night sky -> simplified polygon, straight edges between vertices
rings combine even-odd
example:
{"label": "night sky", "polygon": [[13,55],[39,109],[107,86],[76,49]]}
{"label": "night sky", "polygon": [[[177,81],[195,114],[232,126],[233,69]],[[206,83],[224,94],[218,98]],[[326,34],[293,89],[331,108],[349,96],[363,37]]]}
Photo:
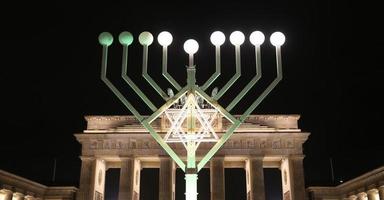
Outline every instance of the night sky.
{"label": "night sky", "polygon": [[[38,3],[14,3],[1,6],[10,13],[1,12],[1,108],[0,168],[43,184],[52,185],[78,185],[80,170],[80,146],[73,135],[85,129],[86,123],[83,115],[130,115],[128,111],[100,79],[101,47],[96,39],[101,32],[108,31],[116,38],[109,52],[109,77],[134,105],[144,114],[149,112],[120,77],[122,47],[116,40],[121,31],[130,31],[134,36],[134,42],[129,51],[129,74],[151,99],[158,99],[155,105],[160,106],[163,102],[141,76],[141,59],[142,50],[137,38],[142,31],[150,31],[155,37],[162,31],[170,31],[173,35],[174,41],[169,48],[169,71],[182,86],[186,80],[185,66],[188,61],[182,46],[186,39],[193,38],[199,42],[200,48],[195,58],[197,66],[197,83],[202,84],[214,72],[214,48],[209,41],[210,34],[217,30],[224,32],[227,38],[226,43],[222,47],[222,76],[212,85],[222,87],[234,73],[234,49],[228,40],[230,33],[238,29],[245,34],[247,40],[241,48],[242,54],[243,75],[219,102],[226,106],[239,89],[245,86],[254,74],[254,50],[248,39],[251,31],[260,30],[266,35],[266,41],[262,46],[263,79],[240,104],[247,105],[275,76],[274,48],[269,42],[269,36],[275,31],[282,31],[286,36],[286,43],[282,48],[283,70],[284,76],[281,82],[253,113],[256,114],[301,114],[299,125],[303,131],[312,133],[303,148],[306,155],[304,162],[306,186],[337,185],[341,181],[346,181],[384,164],[383,125],[383,82],[384,67],[382,63],[384,41],[382,28],[384,17],[380,6],[371,3],[354,1],[309,0],[305,1],[233,1],[229,2],[181,1],[177,3],[160,3],[121,1],[117,3],[105,2],[95,2],[84,4],[73,1]],[[171,87],[161,75],[161,46],[155,41],[149,48],[149,73],[164,88]],[[57,167],[55,181],[52,181],[52,172],[55,159]],[[243,113],[246,107],[238,106],[233,111]],[[334,175],[332,179],[330,165],[332,160]]]}

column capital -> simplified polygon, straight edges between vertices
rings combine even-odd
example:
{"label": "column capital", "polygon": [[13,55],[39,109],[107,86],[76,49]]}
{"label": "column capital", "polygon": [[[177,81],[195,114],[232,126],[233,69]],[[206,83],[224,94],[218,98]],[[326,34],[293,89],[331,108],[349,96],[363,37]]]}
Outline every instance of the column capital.
{"label": "column capital", "polygon": [[210,159],[213,160],[224,160],[225,156],[221,155],[217,156],[214,156]]}
{"label": "column capital", "polygon": [[357,194],[357,196],[359,200],[363,200],[367,198],[367,193],[365,192],[361,192]]}
{"label": "column capital", "polygon": [[248,157],[249,161],[250,159],[259,160],[263,160],[265,156],[263,155],[249,155]]}
{"label": "column capital", "polygon": [[300,154],[296,155],[289,155],[287,158],[291,160],[302,160],[306,157],[304,156],[306,155]]}
{"label": "column capital", "polygon": [[4,189],[0,189],[0,192],[3,192],[8,194],[9,193],[13,193],[13,191],[12,190],[3,188]]}
{"label": "column capital", "polygon": [[158,155],[158,158],[161,160],[173,159],[168,155]]}
{"label": "column capital", "polygon": [[136,158],[133,156],[119,156],[120,161],[134,160]]}
{"label": "column capital", "polygon": [[92,161],[96,159],[95,157],[91,156],[79,156],[79,158],[83,161]]}
{"label": "column capital", "polygon": [[378,189],[374,188],[369,190],[368,189],[367,194],[369,194],[374,193],[374,194],[379,192]]}

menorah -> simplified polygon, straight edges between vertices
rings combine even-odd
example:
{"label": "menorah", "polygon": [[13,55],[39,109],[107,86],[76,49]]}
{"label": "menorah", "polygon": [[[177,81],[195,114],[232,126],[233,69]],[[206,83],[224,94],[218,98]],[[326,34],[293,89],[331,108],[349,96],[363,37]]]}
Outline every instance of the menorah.
{"label": "menorah", "polygon": [[[104,32],[99,35],[99,42],[103,46],[101,78],[112,91],[145,128],[157,142],[169,155],[185,174],[186,191],[185,195],[187,200],[197,200],[197,174],[207,163],[231,136],[234,132],[276,86],[282,77],[281,47],[285,41],[285,36],[280,32],[273,33],[270,37],[270,41],[276,50],[276,62],[277,70],[276,77],[250,105],[243,114],[235,117],[230,112],[239,102],[255,85],[261,77],[261,59],[260,48],[266,38],[261,31],[255,31],[250,34],[249,40],[255,46],[256,68],[256,75],[225,108],[217,102],[241,76],[241,59],[240,48],[245,40],[244,34],[239,31],[232,32],[229,38],[235,49],[235,64],[236,72],[231,78],[220,90],[216,87],[212,90],[211,95],[207,95],[206,91],[221,73],[220,47],[225,41],[225,36],[221,31],[212,32],[210,39],[215,48],[215,71],[205,83],[201,86],[196,85],[196,68],[194,64],[194,54],[198,51],[199,45],[194,39],[187,39],[182,47],[189,56],[189,62],[187,68],[187,84],[183,87],[168,73],[167,58],[168,46],[172,43],[173,37],[169,32],[163,31],[157,37],[159,43],[162,47],[162,74],[176,90],[175,95],[170,87],[165,92],[148,73],[148,48],[154,41],[153,35],[149,32],[142,32],[137,39],[143,47],[142,76],[162,98],[165,103],[158,109],[138,86],[130,78],[127,73],[128,53],[128,47],[133,43],[133,35],[126,31],[119,34],[119,41],[123,48],[121,76],[124,80],[152,111],[152,115],[146,116],[142,115],[122,94],[107,77],[107,66],[108,48],[113,42],[113,37],[109,32]],[[166,134],[159,135],[150,123],[162,115],[166,116],[171,125]],[[219,137],[212,126],[213,120],[218,115],[223,115],[231,124],[227,130]],[[196,152],[201,142],[208,142],[213,143],[212,148],[198,161],[196,157]],[[169,143],[182,143],[186,149],[187,155],[184,159],[170,147]]]}

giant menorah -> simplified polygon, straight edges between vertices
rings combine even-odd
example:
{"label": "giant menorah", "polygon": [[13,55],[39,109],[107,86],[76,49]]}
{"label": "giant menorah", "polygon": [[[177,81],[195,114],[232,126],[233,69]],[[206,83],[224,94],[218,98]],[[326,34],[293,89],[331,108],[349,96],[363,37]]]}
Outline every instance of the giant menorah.
{"label": "giant menorah", "polygon": [[[253,87],[261,77],[261,61],[260,46],[264,43],[265,37],[261,31],[255,31],[250,34],[249,40],[255,46],[256,68],[256,75],[225,108],[217,102],[229,89],[241,75],[240,46],[246,41],[243,33],[235,30],[230,36],[230,42],[234,45],[235,53],[235,64],[236,72],[232,77],[220,90],[216,86],[209,96],[206,91],[221,73],[220,47],[225,41],[225,35],[218,31],[212,33],[210,39],[215,48],[215,71],[207,81],[201,86],[196,85],[195,74],[196,70],[193,57],[199,47],[198,43],[192,39],[185,41],[183,48],[189,56],[189,63],[187,67],[187,84],[183,88],[167,71],[167,50],[173,39],[172,35],[165,31],[159,34],[157,39],[162,48],[162,74],[172,85],[177,90],[176,94],[169,88],[165,92],[148,73],[148,47],[153,43],[153,35],[148,32],[143,32],[139,35],[138,39],[143,48],[142,74],[144,78],[162,98],[165,103],[158,109],[138,86],[130,78],[127,73],[128,49],[134,40],[131,32],[122,32],[119,36],[119,42],[123,46],[122,67],[121,76],[126,82],[154,113],[148,116],[141,115],[107,77],[107,67],[108,47],[114,42],[111,33],[104,32],[99,35],[99,41],[103,48],[101,78],[117,97],[140,122],[158,143],[185,173],[186,189],[185,195],[187,200],[197,200],[197,174],[223,145],[235,131],[275,87],[282,78],[281,46],[285,43],[285,36],[280,32],[273,33],[270,38],[270,42],[275,46],[277,73],[276,77],[250,105],[243,114],[237,117],[230,113],[239,102]],[[230,121],[231,125],[220,138],[212,126],[214,119],[217,115],[221,115]],[[169,121],[171,125],[167,133],[160,135],[150,124],[161,115],[165,115]],[[198,161],[196,157],[196,152],[200,143],[207,142],[213,143],[212,148]],[[185,159],[175,153],[168,143],[182,143],[186,149],[187,154]]]}

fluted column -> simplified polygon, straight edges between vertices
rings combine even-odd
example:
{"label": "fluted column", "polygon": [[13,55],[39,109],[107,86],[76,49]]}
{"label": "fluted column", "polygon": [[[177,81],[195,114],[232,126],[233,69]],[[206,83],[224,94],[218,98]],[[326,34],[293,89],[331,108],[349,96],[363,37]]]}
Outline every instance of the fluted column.
{"label": "fluted column", "polygon": [[140,165],[140,161],[135,159],[131,157],[125,157],[121,159],[120,181],[119,184],[119,192],[118,199],[121,200],[134,200],[139,199],[140,173],[141,168]]}
{"label": "fluted column", "polygon": [[293,155],[295,156],[291,156],[283,158],[281,162],[282,183],[284,200],[285,199],[303,200],[306,198],[304,178],[304,173],[303,162],[304,156],[302,155]]}
{"label": "fluted column", "polygon": [[34,197],[30,195],[26,195],[24,198],[24,200],[35,200],[35,197]]}
{"label": "fluted column", "polygon": [[372,189],[368,191],[367,192],[368,200],[379,200],[379,193],[377,189]]}
{"label": "fluted column", "polygon": [[10,190],[6,189],[2,189],[1,188],[0,193],[3,194],[3,199],[6,200],[12,200],[13,194],[14,193]]}
{"label": "fluted column", "polygon": [[210,184],[211,196],[211,200],[225,200],[225,174],[224,161],[224,157],[220,156],[221,157],[217,156],[218,157],[213,157],[210,161]]}
{"label": "fluted column", "polygon": [[357,194],[357,195],[358,198],[356,199],[361,200],[368,200],[367,195],[367,193],[363,192],[361,192]]}
{"label": "fluted column", "polygon": [[380,200],[384,200],[384,185],[383,185],[378,188]]}
{"label": "fluted column", "polygon": [[12,200],[24,200],[24,194],[18,192],[14,192],[16,193],[13,193],[13,197]]}
{"label": "fluted column", "polygon": [[264,184],[263,163],[263,157],[260,157],[252,156],[247,159],[246,164],[246,171],[247,191],[247,199],[250,200],[265,200],[265,188]]}
{"label": "fluted column", "polygon": [[175,199],[174,193],[175,175],[175,165],[171,158],[168,156],[161,156],[160,159],[159,180],[159,200],[171,200]]}

